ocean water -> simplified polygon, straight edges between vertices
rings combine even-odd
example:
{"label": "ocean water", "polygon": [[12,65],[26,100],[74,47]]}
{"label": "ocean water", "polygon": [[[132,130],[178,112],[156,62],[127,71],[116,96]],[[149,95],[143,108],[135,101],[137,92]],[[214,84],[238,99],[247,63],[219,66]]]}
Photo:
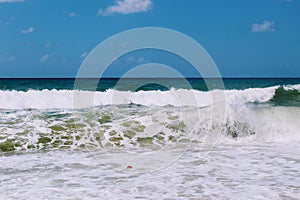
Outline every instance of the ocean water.
{"label": "ocean water", "polygon": [[[202,79],[156,79],[126,79],[121,81],[117,79],[101,79],[96,88],[91,87],[96,80],[88,79],[80,80],[83,86],[79,89],[74,88],[75,79],[0,79],[0,199],[189,199],[300,199],[300,79],[248,79],[223,79],[225,89],[218,88],[218,83],[211,92]],[[82,102],[87,96],[92,102]]]}

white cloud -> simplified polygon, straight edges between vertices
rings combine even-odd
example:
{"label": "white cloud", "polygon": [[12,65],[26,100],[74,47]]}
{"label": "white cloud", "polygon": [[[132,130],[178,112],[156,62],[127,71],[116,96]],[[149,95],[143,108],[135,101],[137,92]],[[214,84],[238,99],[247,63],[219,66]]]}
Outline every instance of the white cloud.
{"label": "white cloud", "polygon": [[141,56],[138,60],[139,63],[143,62],[144,60],[143,56],[142,58]]}
{"label": "white cloud", "polygon": [[3,24],[6,26],[13,24],[11,23],[17,19],[13,16],[12,16],[10,17],[9,17],[8,21],[7,21]]}
{"label": "white cloud", "polygon": [[115,0],[114,5],[110,6],[105,9],[100,9],[97,14],[97,15],[101,15],[104,16],[109,15],[115,13],[127,14],[134,13],[145,12],[149,11],[152,7],[152,0]]}
{"label": "white cloud", "polygon": [[78,16],[78,14],[74,12],[71,12],[69,13],[68,14],[69,17],[74,17]]}
{"label": "white cloud", "polygon": [[45,44],[44,47],[44,48],[48,49],[51,48],[52,48],[56,45],[52,42],[49,42]]}
{"label": "white cloud", "polygon": [[10,56],[5,54],[1,54],[3,55],[0,55],[0,62],[11,62],[15,60],[17,58],[14,56]]}
{"label": "white cloud", "polygon": [[145,61],[144,57],[135,57],[131,56],[127,58],[127,61],[130,62],[139,63],[143,63]]}
{"label": "white cloud", "polygon": [[0,0],[0,3],[7,3],[18,2],[22,2],[25,0]]}
{"label": "white cloud", "polygon": [[273,21],[269,21],[265,20],[260,24],[252,24],[252,32],[274,32],[275,30],[275,22]]}
{"label": "white cloud", "polygon": [[32,27],[29,27],[29,28],[25,30],[21,30],[20,34],[28,34],[34,32],[34,27],[30,26]]}
{"label": "white cloud", "polygon": [[49,61],[49,58],[52,56],[48,54],[46,54],[42,56],[40,60],[41,63],[45,63],[48,59]]}
{"label": "white cloud", "polygon": [[80,57],[81,58],[83,58],[87,56],[87,53],[85,52],[81,54]]}

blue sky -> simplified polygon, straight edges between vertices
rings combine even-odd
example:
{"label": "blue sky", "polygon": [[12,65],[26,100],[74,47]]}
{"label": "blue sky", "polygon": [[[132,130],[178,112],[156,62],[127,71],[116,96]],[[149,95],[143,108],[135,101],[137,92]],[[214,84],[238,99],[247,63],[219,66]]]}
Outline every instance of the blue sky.
{"label": "blue sky", "polygon": [[[97,44],[115,34],[126,30],[141,27],[163,27],[179,31],[193,38],[203,46],[215,61],[222,75],[226,77],[300,77],[300,0],[181,0],[63,0],[0,0],[0,77],[74,77],[84,58]],[[151,62],[161,63],[180,69],[185,76],[192,76],[195,72],[187,63],[168,53],[148,50],[149,51],[133,52],[115,62],[107,73],[107,76],[119,76],[117,68],[121,66],[126,69],[136,65]]]}

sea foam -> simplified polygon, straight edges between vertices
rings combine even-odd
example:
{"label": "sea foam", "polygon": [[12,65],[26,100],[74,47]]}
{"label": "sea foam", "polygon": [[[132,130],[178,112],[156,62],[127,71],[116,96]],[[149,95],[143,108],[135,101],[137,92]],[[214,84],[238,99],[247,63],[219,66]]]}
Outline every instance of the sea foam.
{"label": "sea foam", "polygon": [[[140,91],[136,92],[126,91],[118,91],[110,89],[104,92],[100,92],[67,90],[30,90],[25,92],[23,91],[0,91],[0,108],[5,109],[70,109],[74,108],[74,96],[79,94],[85,96],[90,96],[93,102],[93,106],[113,105],[130,104],[137,104],[147,106],[165,106],[169,105],[174,106],[194,106],[198,107],[209,106],[213,101],[214,95],[217,93],[224,93],[224,101],[228,104],[240,104],[240,105],[251,102],[267,102],[274,96],[276,89],[280,86],[273,86],[275,87],[263,88],[252,88],[244,90],[226,90],[222,91],[218,90],[205,92],[204,91],[181,89],[172,89],[168,91]],[[193,98],[193,101],[186,101],[187,98]]]}

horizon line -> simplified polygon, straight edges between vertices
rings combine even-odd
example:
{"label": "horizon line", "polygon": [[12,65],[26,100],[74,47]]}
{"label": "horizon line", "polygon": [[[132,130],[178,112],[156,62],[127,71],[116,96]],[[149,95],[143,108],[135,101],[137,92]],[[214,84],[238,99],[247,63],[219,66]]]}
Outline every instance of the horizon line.
{"label": "horizon line", "polygon": [[289,77],[269,76],[231,76],[233,77],[228,76],[226,77],[205,77],[207,78],[199,77],[124,77],[126,78],[118,77],[103,77],[99,78],[95,77],[84,77],[80,78],[76,77],[0,77],[0,79],[221,79],[242,79],[240,78],[247,79],[291,79],[300,79],[300,76],[296,77]]}

